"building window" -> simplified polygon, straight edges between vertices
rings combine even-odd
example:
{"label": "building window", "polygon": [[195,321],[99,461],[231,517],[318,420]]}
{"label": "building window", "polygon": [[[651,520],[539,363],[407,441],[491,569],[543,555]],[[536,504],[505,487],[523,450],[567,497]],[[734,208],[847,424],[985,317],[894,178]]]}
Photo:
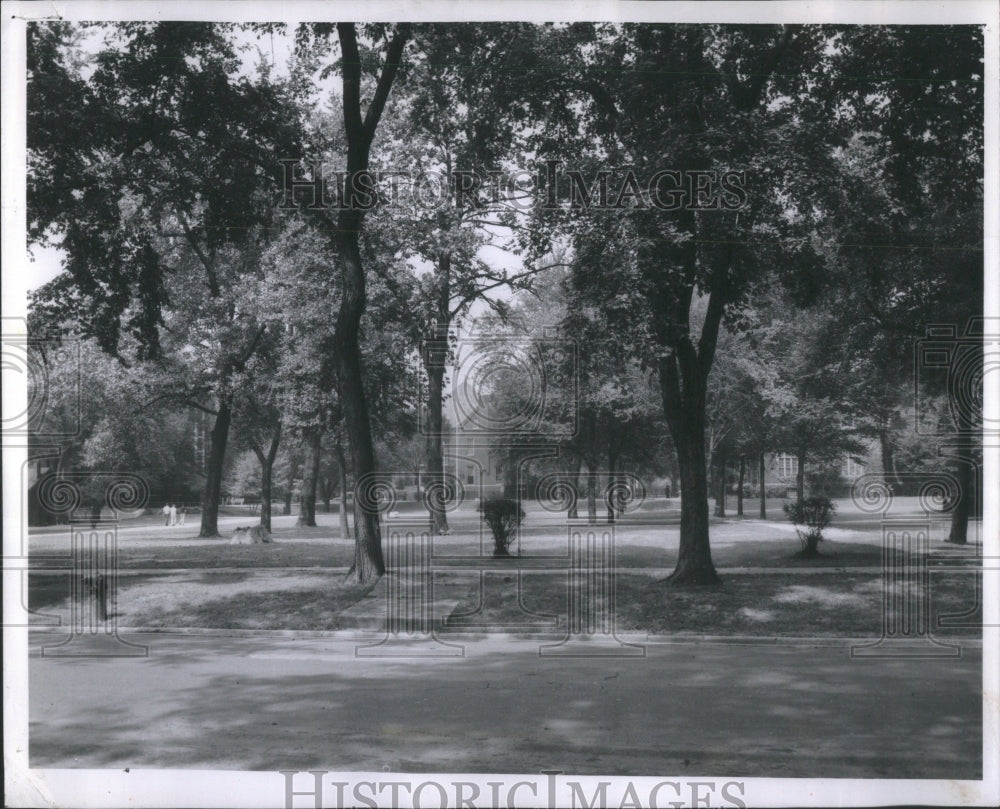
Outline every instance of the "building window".
{"label": "building window", "polygon": [[796,476],[798,472],[798,457],[785,453],[780,453],[777,459],[779,476],[784,478]]}
{"label": "building window", "polygon": [[471,485],[475,483],[475,466],[470,463],[467,467],[466,480],[467,484]]}
{"label": "building window", "polygon": [[859,477],[863,474],[865,469],[864,465],[856,461],[854,458],[848,457],[845,462],[842,471],[843,476],[849,480],[853,480]]}

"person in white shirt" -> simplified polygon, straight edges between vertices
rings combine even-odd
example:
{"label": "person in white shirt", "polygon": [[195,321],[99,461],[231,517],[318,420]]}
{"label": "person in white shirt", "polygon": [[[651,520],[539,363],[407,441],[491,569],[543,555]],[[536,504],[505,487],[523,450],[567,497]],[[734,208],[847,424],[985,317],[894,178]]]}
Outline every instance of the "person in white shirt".
{"label": "person in white shirt", "polygon": [[170,520],[171,504],[165,504],[161,512],[164,516],[165,520],[165,526],[170,526]]}
{"label": "person in white shirt", "polygon": [[173,526],[177,524],[177,508],[171,503],[169,511],[169,525]]}

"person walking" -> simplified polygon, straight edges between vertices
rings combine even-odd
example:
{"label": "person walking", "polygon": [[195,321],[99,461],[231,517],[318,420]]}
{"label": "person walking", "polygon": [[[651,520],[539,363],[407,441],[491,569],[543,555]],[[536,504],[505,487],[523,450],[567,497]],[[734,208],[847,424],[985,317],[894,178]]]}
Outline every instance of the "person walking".
{"label": "person walking", "polygon": [[162,513],[165,519],[165,526],[170,526],[170,518],[171,504],[165,504],[162,510]]}
{"label": "person walking", "polygon": [[186,507],[182,504],[178,511],[178,519],[177,524],[184,527],[186,518]]}
{"label": "person walking", "polygon": [[177,509],[172,503],[170,506],[169,521],[169,525],[174,526],[177,524]]}

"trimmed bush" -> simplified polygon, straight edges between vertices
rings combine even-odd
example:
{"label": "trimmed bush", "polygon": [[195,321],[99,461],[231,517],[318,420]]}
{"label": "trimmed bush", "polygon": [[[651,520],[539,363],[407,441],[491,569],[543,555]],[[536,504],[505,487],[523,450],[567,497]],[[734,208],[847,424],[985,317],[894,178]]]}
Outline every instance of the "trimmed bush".
{"label": "trimmed bush", "polygon": [[818,496],[813,496],[803,499],[784,504],[783,509],[788,518],[795,524],[797,533],[802,545],[801,556],[810,557],[818,555],[818,543],[823,539],[821,531],[831,524],[835,506],[829,498]]}
{"label": "trimmed bush", "polygon": [[492,533],[494,541],[494,557],[510,556],[509,548],[516,536],[516,530],[526,515],[517,500],[500,497],[494,497],[484,500],[480,505],[480,509],[483,519],[489,527]]}

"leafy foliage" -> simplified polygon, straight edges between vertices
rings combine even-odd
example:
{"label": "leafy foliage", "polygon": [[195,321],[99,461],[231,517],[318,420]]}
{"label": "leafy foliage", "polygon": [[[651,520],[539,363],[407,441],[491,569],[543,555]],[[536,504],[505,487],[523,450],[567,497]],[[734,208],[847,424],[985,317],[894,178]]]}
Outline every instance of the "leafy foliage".
{"label": "leafy foliage", "polygon": [[516,537],[516,530],[526,516],[518,500],[496,497],[484,500],[479,507],[484,520],[490,528],[494,541],[494,556],[508,556],[510,546]]}
{"label": "leafy foliage", "polygon": [[814,496],[784,504],[783,509],[789,520],[794,523],[802,545],[802,556],[815,556],[818,552],[817,547],[819,542],[823,540],[822,532],[831,522],[836,508],[834,503],[826,497],[820,496]]}

